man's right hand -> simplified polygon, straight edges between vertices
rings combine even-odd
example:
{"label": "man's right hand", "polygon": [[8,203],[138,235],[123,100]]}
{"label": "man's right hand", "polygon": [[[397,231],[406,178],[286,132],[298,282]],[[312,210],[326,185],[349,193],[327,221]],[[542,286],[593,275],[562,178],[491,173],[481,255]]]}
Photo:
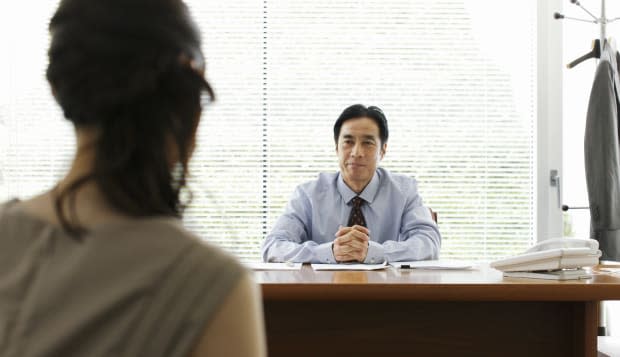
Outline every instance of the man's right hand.
{"label": "man's right hand", "polygon": [[341,227],[336,233],[336,237],[333,243],[333,254],[337,262],[350,262],[352,261],[363,262],[367,256],[369,243],[369,230],[365,227],[357,225],[350,227]]}

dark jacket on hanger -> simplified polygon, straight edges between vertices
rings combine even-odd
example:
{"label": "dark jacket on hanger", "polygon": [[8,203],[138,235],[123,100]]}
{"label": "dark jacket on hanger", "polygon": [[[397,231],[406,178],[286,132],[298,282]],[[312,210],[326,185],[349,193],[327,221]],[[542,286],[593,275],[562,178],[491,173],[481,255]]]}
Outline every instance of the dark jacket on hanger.
{"label": "dark jacket on hanger", "polygon": [[620,148],[618,126],[618,113],[619,103],[618,90],[620,86],[620,81],[618,77],[618,63],[619,57],[614,47],[605,43],[596,72],[590,96],[587,115],[584,143],[585,157],[585,168],[591,218],[591,238],[598,240],[602,254],[601,259],[610,260],[620,260],[620,156],[619,152]]}

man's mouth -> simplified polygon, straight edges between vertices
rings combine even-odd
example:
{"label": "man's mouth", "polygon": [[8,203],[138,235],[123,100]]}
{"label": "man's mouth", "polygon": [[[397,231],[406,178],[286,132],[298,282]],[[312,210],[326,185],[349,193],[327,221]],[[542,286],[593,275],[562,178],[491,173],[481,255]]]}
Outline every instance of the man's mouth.
{"label": "man's mouth", "polygon": [[354,168],[357,167],[361,167],[366,166],[360,163],[347,163],[347,166],[354,167]]}

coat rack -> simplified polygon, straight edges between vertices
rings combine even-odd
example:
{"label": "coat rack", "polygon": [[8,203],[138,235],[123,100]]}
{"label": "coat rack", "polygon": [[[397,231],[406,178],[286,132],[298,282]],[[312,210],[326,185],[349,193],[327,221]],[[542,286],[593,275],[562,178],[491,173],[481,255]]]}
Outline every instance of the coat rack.
{"label": "coat rack", "polygon": [[[598,24],[600,28],[600,34],[599,38],[594,40],[592,44],[592,50],[588,53],[571,62],[567,66],[569,69],[590,58],[600,58],[601,54],[605,47],[606,41],[606,25],[619,19],[618,17],[610,19],[606,17],[606,0],[601,0],[601,14],[598,18],[589,11],[576,0],[570,0],[572,4],[576,5],[589,15],[591,18],[590,20],[565,16],[557,12],[554,13],[554,19],[564,19],[591,23]],[[607,325],[605,309],[603,305],[605,303],[600,301],[599,312],[599,320],[598,335],[603,336],[607,335],[606,327]],[[562,205],[562,210],[567,211],[570,209],[589,209],[589,206],[581,207],[570,207],[567,205]]]}
{"label": "coat rack", "polygon": [[604,47],[606,36],[606,25],[619,19],[619,17],[610,19],[606,17],[606,0],[601,0],[601,14],[598,18],[589,11],[576,0],[571,0],[571,3],[577,6],[589,15],[593,19],[584,19],[566,16],[557,12],[554,13],[554,19],[564,19],[598,24],[600,28],[600,37],[593,42],[591,51],[568,64],[567,67],[572,68],[582,62],[590,58],[600,58],[600,54]]}

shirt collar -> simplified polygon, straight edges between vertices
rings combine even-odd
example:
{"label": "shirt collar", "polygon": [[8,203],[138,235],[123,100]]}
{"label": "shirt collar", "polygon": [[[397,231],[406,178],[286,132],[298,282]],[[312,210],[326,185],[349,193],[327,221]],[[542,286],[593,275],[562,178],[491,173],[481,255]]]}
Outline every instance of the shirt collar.
{"label": "shirt collar", "polygon": [[371,180],[361,193],[359,195],[349,188],[345,182],[341,173],[338,174],[337,187],[340,194],[346,204],[349,204],[354,197],[358,196],[368,203],[372,203],[377,192],[379,187],[380,179],[379,170],[376,170]]}

